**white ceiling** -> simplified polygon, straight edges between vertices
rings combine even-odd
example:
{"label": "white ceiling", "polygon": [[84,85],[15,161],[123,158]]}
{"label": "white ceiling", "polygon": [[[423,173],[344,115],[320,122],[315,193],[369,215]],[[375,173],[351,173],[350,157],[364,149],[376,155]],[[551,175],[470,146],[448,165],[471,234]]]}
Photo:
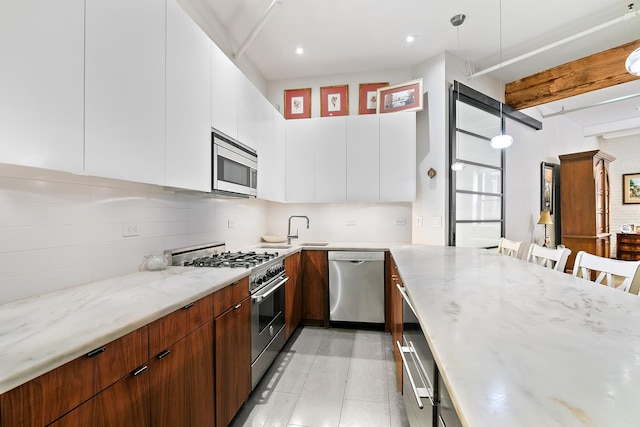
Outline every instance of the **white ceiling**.
{"label": "white ceiling", "polygon": [[[476,72],[568,37],[621,17],[628,11],[629,0],[439,0],[185,0],[214,18],[232,51],[236,52],[273,3],[272,12],[243,54],[251,61],[267,81],[395,68],[409,67],[446,50],[467,61],[472,72]],[[640,38],[640,15],[493,72],[492,76],[504,82],[509,82]],[[464,13],[467,19],[461,27],[453,27],[449,20],[457,13]],[[618,89],[615,95],[634,93],[640,92],[637,86],[629,89]],[[408,46],[404,41],[406,35],[417,35],[417,41]],[[589,103],[610,99],[606,92],[597,99],[589,98]],[[305,47],[305,54],[299,57],[294,51],[297,46]],[[589,109],[582,112],[580,116],[602,117],[602,114],[588,114]],[[640,97],[628,102],[640,108]],[[556,104],[546,109],[560,109],[563,104]]]}

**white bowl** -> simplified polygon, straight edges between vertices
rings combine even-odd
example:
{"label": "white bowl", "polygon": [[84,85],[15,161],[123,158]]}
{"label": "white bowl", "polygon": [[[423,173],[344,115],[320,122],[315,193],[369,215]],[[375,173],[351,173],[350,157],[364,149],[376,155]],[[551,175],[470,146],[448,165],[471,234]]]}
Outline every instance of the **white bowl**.
{"label": "white bowl", "polygon": [[266,236],[262,236],[262,238],[265,242],[272,243],[280,243],[288,241],[286,236],[278,235],[264,235]]}

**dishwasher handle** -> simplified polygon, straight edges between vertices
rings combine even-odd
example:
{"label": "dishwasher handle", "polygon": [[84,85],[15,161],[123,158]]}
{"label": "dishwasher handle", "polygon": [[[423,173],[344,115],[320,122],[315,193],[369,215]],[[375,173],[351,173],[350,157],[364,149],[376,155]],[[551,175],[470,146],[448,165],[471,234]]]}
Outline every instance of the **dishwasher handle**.
{"label": "dishwasher handle", "polygon": [[374,251],[363,251],[359,252],[347,251],[328,251],[328,261],[341,261],[348,262],[356,264],[361,264],[365,262],[376,261],[384,261],[384,252]]}

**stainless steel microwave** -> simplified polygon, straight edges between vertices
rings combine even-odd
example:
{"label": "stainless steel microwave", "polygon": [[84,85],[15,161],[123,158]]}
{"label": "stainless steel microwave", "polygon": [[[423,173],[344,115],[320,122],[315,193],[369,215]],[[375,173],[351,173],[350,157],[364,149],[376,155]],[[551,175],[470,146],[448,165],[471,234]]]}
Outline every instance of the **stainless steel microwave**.
{"label": "stainless steel microwave", "polygon": [[212,186],[213,192],[222,195],[233,197],[255,197],[257,194],[257,175],[258,159],[256,151],[224,136],[214,132],[212,135],[212,165],[213,169],[212,174]]}

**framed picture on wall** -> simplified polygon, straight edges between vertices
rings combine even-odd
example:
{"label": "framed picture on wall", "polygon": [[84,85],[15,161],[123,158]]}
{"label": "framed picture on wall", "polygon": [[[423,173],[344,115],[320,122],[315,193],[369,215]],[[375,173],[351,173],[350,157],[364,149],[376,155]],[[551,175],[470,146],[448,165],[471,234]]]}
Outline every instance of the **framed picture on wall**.
{"label": "framed picture on wall", "polygon": [[549,163],[543,162],[541,164],[541,199],[540,211],[549,211],[550,214],[553,214],[554,202],[554,170],[557,165]]}
{"label": "framed picture on wall", "polygon": [[640,173],[636,173],[632,174],[623,174],[623,204],[640,204]]}
{"label": "framed picture on wall", "polygon": [[320,87],[320,97],[321,117],[338,116],[343,116],[348,115],[348,85],[340,85],[336,86]]}
{"label": "framed picture on wall", "polygon": [[377,100],[377,113],[385,113],[401,111],[419,111],[423,109],[423,94],[422,92],[423,80],[419,79],[397,85],[384,87],[376,89],[378,93]]}
{"label": "framed picture on wall", "polygon": [[377,107],[377,98],[378,94],[377,89],[389,86],[389,82],[379,82],[377,83],[365,83],[359,85],[359,114],[375,114]]}
{"label": "framed picture on wall", "polygon": [[285,105],[285,110],[284,115],[285,119],[290,119],[311,118],[311,88],[303,88],[301,89],[288,89],[284,91]]}

